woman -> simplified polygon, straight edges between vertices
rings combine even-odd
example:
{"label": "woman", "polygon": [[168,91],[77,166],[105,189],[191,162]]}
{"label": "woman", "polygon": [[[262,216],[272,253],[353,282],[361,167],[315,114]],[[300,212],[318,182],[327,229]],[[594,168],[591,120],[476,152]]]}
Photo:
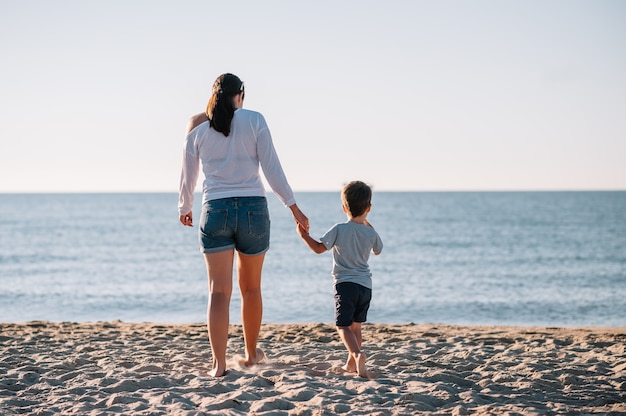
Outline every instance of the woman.
{"label": "woman", "polygon": [[179,191],[179,208],[180,222],[186,226],[193,226],[192,205],[200,164],[204,173],[202,211],[199,227],[199,238],[207,269],[209,284],[209,294],[207,323],[213,359],[212,376],[223,376],[226,370],[226,354],[229,320],[229,306],[232,289],[232,272],[236,250],[238,282],[242,298],[242,318],[245,346],[245,365],[254,365],[264,358],[263,352],[256,347],[262,318],[261,274],[265,254],[269,247],[270,223],[264,187],[258,171],[260,166],[267,181],[282,203],[291,209],[295,221],[308,230],[308,219],[299,209],[277,156],[267,124],[260,113],[243,109],[244,83],[236,76],[228,73],[219,76],[215,81],[206,112],[193,116],[188,122]]}

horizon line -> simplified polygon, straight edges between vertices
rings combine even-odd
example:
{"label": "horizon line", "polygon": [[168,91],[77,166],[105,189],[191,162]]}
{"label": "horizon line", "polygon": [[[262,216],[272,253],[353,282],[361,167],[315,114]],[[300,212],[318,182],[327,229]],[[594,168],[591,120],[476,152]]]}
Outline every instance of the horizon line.
{"label": "horizon line", "polygon": [[[478,188],[474,189],[384,189],[378,190],[373,187],[373,191],[377,193],[480,193],[500,193],[547,192],[625,192],[626,188],[554,188],[538,189],[534,188],[514,189],[482,189]],[[15,191],[6,191],[0,190],[0,194],[128,194],[133,193],[156,194],[160,193],[165,194],[169,193],[173,194],[177,194],[178,190],[61,190],[47,191],[37,190]],[[340,188],[330,190],[293,190],[294,193],[317,193],[340,192]],[[270,194],[274,194],[274,192],[266,189],[266,193]],[[198,190],[193,193],[200,194],[203,192]]]}

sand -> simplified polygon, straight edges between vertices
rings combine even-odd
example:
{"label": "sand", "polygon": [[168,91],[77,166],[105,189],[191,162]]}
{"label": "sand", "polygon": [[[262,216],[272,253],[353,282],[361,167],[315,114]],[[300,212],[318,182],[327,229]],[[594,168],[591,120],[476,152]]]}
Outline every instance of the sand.
{"label": "sand", "polygon": [[67,323],[37,322],[0,324],[0,414],[83,414],[88,415],[111,414],[329,415],[500,414],[626,414],[626,328],[547,328],[427,325],[397,325],[365,324],[363,333],[371,379],[365,379],[341,370],[347,356],[333,326],[326,324],[267,324],[262,326],[260,344],[267,356],[266,362],[252,368],[241,367],[237,362],[243,352],[241,327],[232,325],[229,346],[229,369],[225,377],[217,379],[208,376],[211,361],[206,329],[203,324],[171,325],[115,322]]}

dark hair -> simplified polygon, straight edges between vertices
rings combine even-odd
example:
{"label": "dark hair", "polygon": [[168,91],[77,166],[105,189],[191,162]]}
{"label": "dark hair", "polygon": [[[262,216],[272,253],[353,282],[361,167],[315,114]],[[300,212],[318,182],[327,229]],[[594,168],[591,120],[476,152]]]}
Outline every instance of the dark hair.
{"label": "dark hair", "polygon": [[352,181],[344,186],[341,194],[342,202],[353,217],[357,217],[363,214],[371,204],[371,200],[372,192],[370,187],[362,181]]}
{"label": "dark hair", "polygon": [[206,114],[210,122],[210,126],[226,136],[230,135],[231,123],[235,110],[233,103],[233,98],[244,91],[244,86],[242,81],[236,76],[230,73],[226,73],[219,76],[214,82],[212,90],[212,94],[207,105]]}

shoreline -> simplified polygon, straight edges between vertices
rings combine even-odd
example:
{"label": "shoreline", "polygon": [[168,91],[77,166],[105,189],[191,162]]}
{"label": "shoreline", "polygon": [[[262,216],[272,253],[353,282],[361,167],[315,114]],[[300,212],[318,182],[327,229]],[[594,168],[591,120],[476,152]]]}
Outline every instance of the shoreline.
{"label": "shoreline", "polygon": [[333,324],[262,324],[258,346],[264,350],[267,360],[256,367],[243,368],[237,363],[243,354],[242,325],[230,325],[227,373],[223,378],[210,378],[211,356],[205,324],[124,323],[119,321],[82,323],[33,321],[22,323],[0,323],[0,414],[68,414],[270,414],[301,415],[338,414],[408,415],[413,414],[479,414],[626,413],[626,327],[546,327],[453,325],[445,324],[363,324],[363,349],[367,356],[367,367],[374,377],[365,379],[341,369],[347,354]]}

